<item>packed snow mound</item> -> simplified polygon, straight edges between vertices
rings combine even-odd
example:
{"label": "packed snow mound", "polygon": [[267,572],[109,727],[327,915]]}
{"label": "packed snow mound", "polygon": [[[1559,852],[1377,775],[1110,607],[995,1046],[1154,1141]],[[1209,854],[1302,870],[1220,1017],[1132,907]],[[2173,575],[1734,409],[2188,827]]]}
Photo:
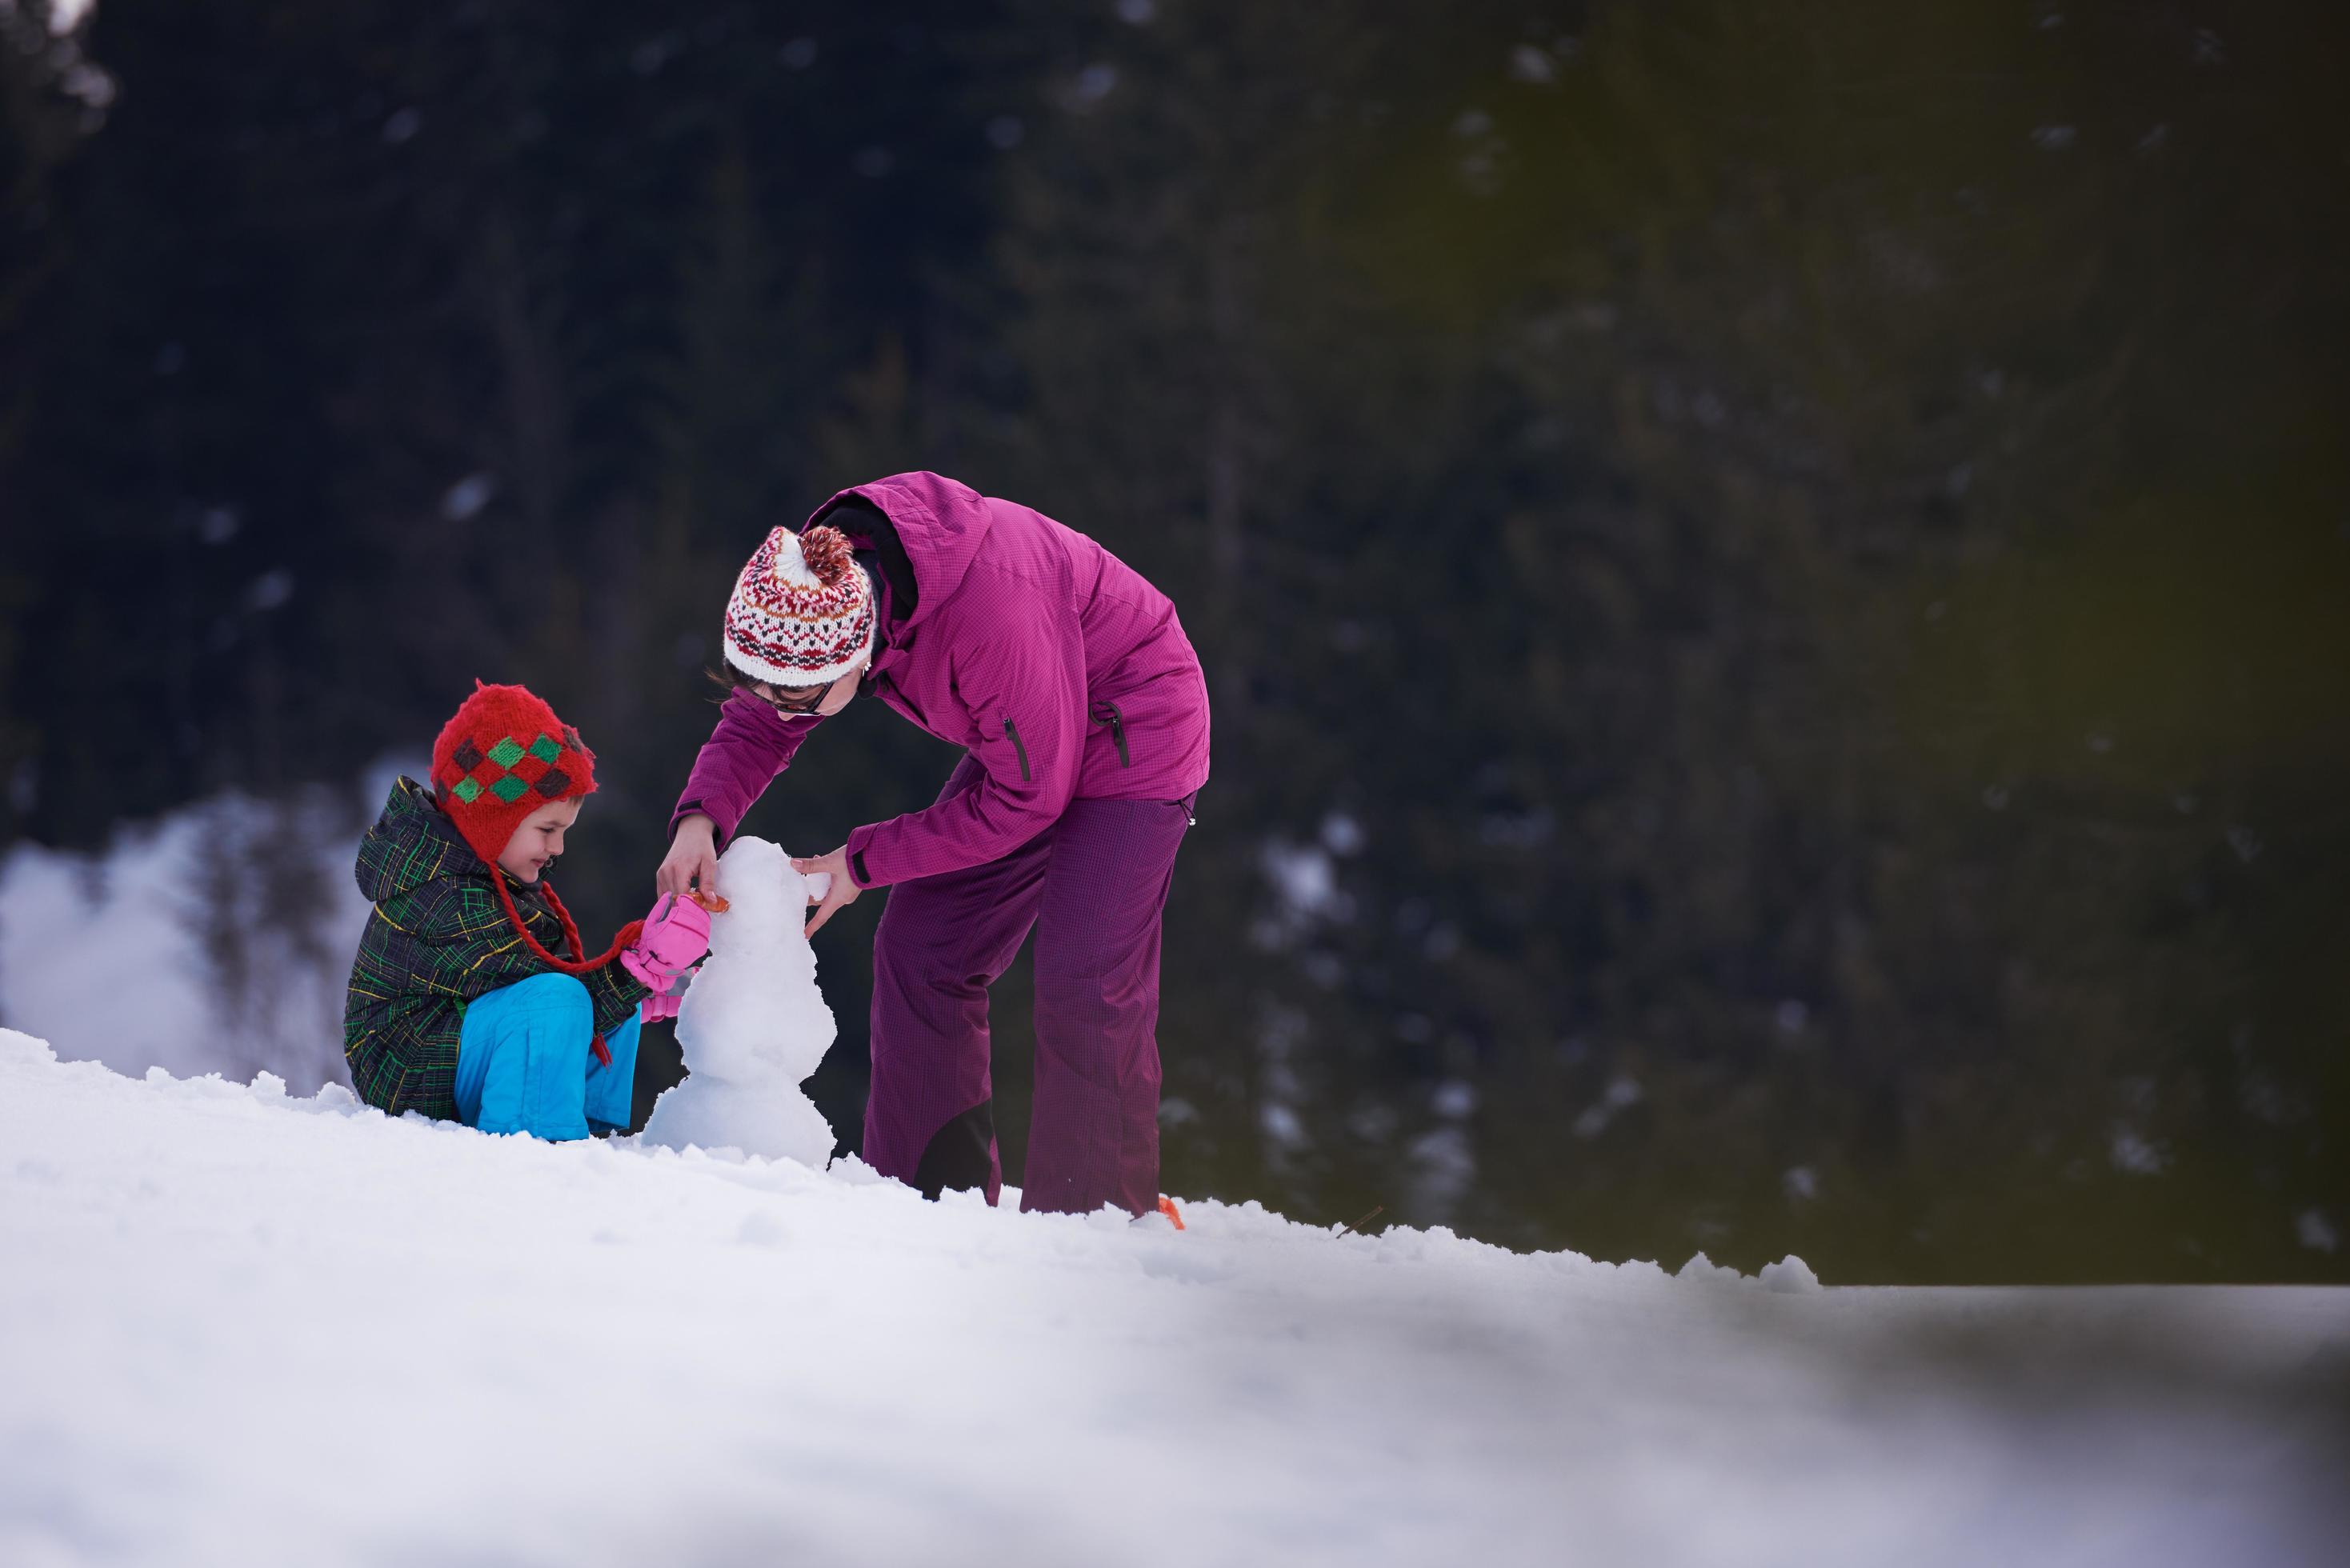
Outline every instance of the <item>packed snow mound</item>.
{"label": "packed snow mound", "polygon": [[1434,1231],[1340,1236],[1245,1206],[1187,1202],[1189,1230],[922,1199],[868,1172],[592,1140],[557,1146],[365,1109],[338,1085],[294,1100],[280,1081],[129,1079],[0,1030],[0,1564],[615,1563],[1478,1564],[2225,1564],[2241,1568],[2336,1562],[2350,1291],[1776,1291],[1735,1272],[1515,1254]]}
{"label": "packed snow mound", "polygon": [[836,1022],[816,984],[816,958],[804,932],[810,884],[777,846],[754,836],[735,839],[720,859],[718,884],[729,909],[712,917],[711,950],[683,999],[675,1027],[689,1077],[660,1097],[640,1137],[648,1143],[673,1148],[727,1148],[821,1168],[832,1154],[835,1137],[827,1120],[798,1086],[815,1071],[836,1037]]}

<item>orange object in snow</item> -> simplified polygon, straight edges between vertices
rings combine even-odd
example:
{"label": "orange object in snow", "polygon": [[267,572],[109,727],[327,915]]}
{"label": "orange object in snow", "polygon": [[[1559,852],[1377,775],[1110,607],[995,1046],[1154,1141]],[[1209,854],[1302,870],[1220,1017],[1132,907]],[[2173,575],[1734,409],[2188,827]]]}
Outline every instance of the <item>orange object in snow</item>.
{"label": "orange object in snow", "polygon": [[728,901],[723,897],[714,893],[706,893],[697,888],[691,892],[690,897],[708,913],[722,914],[728,912],[731,907]]}
{"label": "orange object in snow", "polygon": [[1174,1229],[1180,1231],[1186,1229],[1179,1209],[1172,1199],[1162,1195],[1158,1201],[1158,1211],[1170,1221]]}

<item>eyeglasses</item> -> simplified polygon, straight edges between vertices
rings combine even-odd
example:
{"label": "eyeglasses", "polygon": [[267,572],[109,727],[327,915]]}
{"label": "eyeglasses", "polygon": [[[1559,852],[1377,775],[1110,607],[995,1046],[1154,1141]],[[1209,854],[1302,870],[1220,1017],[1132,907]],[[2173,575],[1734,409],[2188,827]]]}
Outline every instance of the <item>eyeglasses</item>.
{"label": "eyeglasses", "polygon": [[744,688],[784,717],[806,716],[815,714],[831,690],[828,686],[813,689],[810,699],[803,704],[787,702],[750,688]]}

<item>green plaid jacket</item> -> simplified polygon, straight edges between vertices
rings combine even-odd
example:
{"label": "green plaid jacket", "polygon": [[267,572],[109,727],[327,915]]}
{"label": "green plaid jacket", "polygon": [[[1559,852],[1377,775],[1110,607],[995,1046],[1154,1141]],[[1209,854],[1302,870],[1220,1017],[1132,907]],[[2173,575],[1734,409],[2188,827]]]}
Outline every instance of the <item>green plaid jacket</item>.
{"label": "green plaid jacket", "polygon": [[[356,867],[357,885],[376,906],[366,925],[349,979],[345,1016],[346,1054],[354,1087],[364,1102],[395,1115],[412,1109],[439,1119],[457,1118],[453,1090],[463,1015],[471,1000],[546,970],[512,928],[491,877],[505,875],[483,860],[434,804],[427,787],[405,776],[396,783],[379,819],[361,842]],[[649,992],[616,961],[580,977],[589,994],[598,1033],[617,1028]],[[509,882],[518,909],[544,947],[559,954],[565,951],[561,923],[536,887]]]}

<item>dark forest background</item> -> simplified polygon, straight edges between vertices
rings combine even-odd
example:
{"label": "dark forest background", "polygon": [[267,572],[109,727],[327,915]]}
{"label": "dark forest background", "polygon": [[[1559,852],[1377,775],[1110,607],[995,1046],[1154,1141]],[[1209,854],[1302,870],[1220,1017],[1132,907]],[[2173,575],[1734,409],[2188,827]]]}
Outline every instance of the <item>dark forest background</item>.
{"label": "dark forest background", "polygon": [[[702,678],[731,576],[761,535],[849,482],[921,465],[1035,505],[1102,540],[1174,595],[1210,669],[1217,752],[1168,926],[1166,1185],[1336,1222],[1372,1209],[1513,1245],[1752,1265],[1794,1250],[1832,1282],[2350,1279],[2350,129],[2342,109],[2350,7],[2276,0],[1271,4],[1259,0],[958,0],[951,4],[427,0],[108,0],[63,37],[38,0],[0,0],[0,842],[99,846],[115,826],[229,786],[270,793],[419,752],[475,676],[530,682],[598,746],[603,786],[558,879],[593,936],[639,912],[682,774],[713,716]],[[829,725],[747,825],[805,853],[929,798],[953,759],[872,703]],[[870,898],[818,940],[843,1037],[815,1086],[850,1140],[860,1106]],[[1024,980],[997,997],[1002,1120],[1016,1180],[1025,1106]]]}

